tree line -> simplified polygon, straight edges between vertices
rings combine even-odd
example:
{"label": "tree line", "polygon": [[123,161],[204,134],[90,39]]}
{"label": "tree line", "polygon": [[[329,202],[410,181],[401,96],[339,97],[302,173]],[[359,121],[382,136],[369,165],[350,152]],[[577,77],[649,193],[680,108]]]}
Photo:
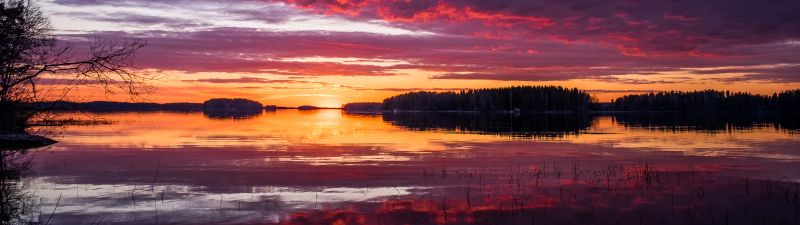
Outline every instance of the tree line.
{"label": "tree line", "polygon": [[609,103],[599,103],[586,92],[575,88],[567,88],[556,86],[514,86],[508,87],[439,92],[422,91],[406,93],[387,98],[381,103],[352,103],[344,105],[345,111],[378,111],[382,110],[417,111],[557,111],[578,111],[601,110],[628,111],[800,111],[800,89],[784,91],[770,95],[755,94],[747,92],[739,92],[708,90],[683,92],[684,91],[667,91],[626,95],[616,99]]}
{"label": "tree line", "polygon": [[796,111],[800,110],[800,89],[795,90],[789,90],[769,95],[754,94],[746,92],[735,92],[710,90],[683,92],[679,91],[660,92],[643,94],[628,95],[615,99],[611,104],[611,109],[619,111]]}
{"label": "tree line", "polygon": [[203,106],[202,103],[158,103],[136,102],[124,102],[102,101],[80,102],[58,101],[53,101],[51,102],[36,102],[31,104],[32,108],[36,109],[56,111],[77,111],[100,112],[111,112],[134,111],[176,111],[180,112],[201,111]]}
{"label": "tree line", "polygon": [[593,99],[588,93],[575,88],[571,89],[557,86],[514,86],[512,87],[492,88],[442,92],[434,92],[424,91],[407,93],[391,97],[384,100],[381,106],[383,110],[428,111],[552,111],[588,111],[592,105]]}

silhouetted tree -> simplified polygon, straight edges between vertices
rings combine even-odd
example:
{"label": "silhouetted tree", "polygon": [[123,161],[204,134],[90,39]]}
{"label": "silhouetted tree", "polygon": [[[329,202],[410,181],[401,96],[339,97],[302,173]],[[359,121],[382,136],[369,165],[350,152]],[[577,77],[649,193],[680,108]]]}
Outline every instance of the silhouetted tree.
{"label": "silhouetted tree", "polygon": [[800,88],[795,90],[789,90],[774,94],[773,94],[771,99],[772,107],[777,110],[790,111],[800,111]]}
{"label": "silhouetted tree", "polygon": [[[31,118],[39,113],[41,108],[31,107],[30,103],[40,101],[49,96],[64,96],[78,85],[93,85],[103,87],[107,93],[121,89],[132,96],[136,96],[149,90],[145,84],[145,81],[155,78],[152,74],[129,71],[130,61],[135,51],[145,46],[145,41],[135,40],[120,42],[96,41],[90,45],[87,56],[80,57],[71,46],[60,42],[51,32],[48,19],[31,0],[0,0],[0,133],[18,133],[25,132]],[[46,90],[48,94],[41,94],[44,90],[36,84],[45,79],[60,79],[66,81],[63,85]]]}

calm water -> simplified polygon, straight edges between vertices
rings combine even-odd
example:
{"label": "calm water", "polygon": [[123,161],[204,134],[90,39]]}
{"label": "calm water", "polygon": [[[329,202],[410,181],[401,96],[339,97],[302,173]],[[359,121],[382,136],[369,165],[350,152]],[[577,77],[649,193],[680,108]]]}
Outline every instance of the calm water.
{"label": "calm water", "polygon": [[714,115],[642,114],[596,115],[550,114],[519,115],[497,114],[418,113],[375,115],[354,115],[335,110],[298,111],[284,110],[236,119],[228,119],[196,113],[120,113],[87,115],[65,114],[65,118],[90,116],[115,121],[111,124],[65,127],[56,138],[61,143],[30,153],[31,173],[24,180],[23,190],[37,197],[34,220],[59,224],[799,224],[800,136],[797,117],[768,115]]}

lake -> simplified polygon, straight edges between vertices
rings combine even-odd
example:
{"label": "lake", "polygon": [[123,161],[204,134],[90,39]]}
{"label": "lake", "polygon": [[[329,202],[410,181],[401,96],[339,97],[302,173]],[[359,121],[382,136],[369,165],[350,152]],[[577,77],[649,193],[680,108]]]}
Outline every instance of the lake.
{"label": "lake", "polygon": [[30,194],[35,213],[26,215],[39,222],[53,224],[796,224],[800,223],[800,119],[795,115],[627,113],[619,114],[521,114],[427,113],[348,114],[338,110],[279,110],[255,115],[230,117],[192,113],[159,112],[86,114],[65,112],[58,117],[110,120],[111,124],[75,125],[50,131],[57,144],[18,157],[20,161],[30,160],[30,168],[21,185],[21,192]]}

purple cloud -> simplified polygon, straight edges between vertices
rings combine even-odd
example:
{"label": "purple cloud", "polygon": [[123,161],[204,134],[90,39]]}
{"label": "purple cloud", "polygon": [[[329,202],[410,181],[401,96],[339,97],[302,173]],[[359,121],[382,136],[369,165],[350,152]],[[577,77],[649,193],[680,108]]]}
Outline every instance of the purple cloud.
{"label": "purple cloud", "polygon": [[751,0],[672,1],[633,1],[619,0],[609,1],[589,0],[567,1],[554,0],[538,1],[516,0],[494,0],[440,1],[422,0],[400,1],[368,0],[340,1],[286,0],[298,6],[329,14],[341,14],[364,19],[381,19],[425,30],[433,30],[450,34],[485,35],[504,37],[523,36],[530,38],[553,38],[568,41],[585,41],[615,45],[621,52],[632,55],[687,54],[711,54],[732,46],[769,43],[800,39],[800,16],[795,12],[800,6],[800,2],[789,0],[765,1]]}
{"label": "purple cloud", "polygon": [[215,83],[219,84],[224,83],[234,83],[238,84],[247,83],[272,84],[328,84],[324,82],[310,81],[299,80],[287,79],[270,79],[246,76],[242,76],[238,78],[209,78],[205,79],[185,80],[182,81],[187,82]]}
{"label": "purple cloud", "polygon": [[[97,32],[67,35],[64,40],[76,40],[79,47],[85,37],[97,36],[109,39],[146,38],[150,45],[139,53],[136,62],[139,67],[196,72],[264,73],[296,77],[337,76],[393,76],[405,74],[402,70],[411,69],[433,72],[432,79],[466,79],[520,81],[544,81],[586,79],[631,84],[673,83],[679,81],[651,79],[621,79],[614,75],[636,74],[645,76],[671,72],[681,72],[698,79],[717,73],[699,71],[724,67],[751,68],[767,65],[800,63],[800,47],[795,40],[800,39],[800,18],[793,11],[799,3],[785,0],[765,2],[749,0],[719,1],[665,1],[649,2],[580,0],[576,1],[477,1],[389,1],[367,0],[339,1],[253,1],[228,2],[219,6],[220,13],[244,20],[280,23],[310,16],[332,17],[364,22],[381,19],[389,26],[434,33],[430,35],[388,35],[362,32],[288,31],[235,27],[216,27],[165,15],[158,16],[123,13],[113,15],[78,13],[70,16],[122,24],[159,25],[169,28],[193,26],[198,29],[175,31],[167,29],[130,32]],[[133,7],[177,7],[184,4],[216,6],[209,1],[141,1],[55,0],[61,6],[78,7],[99,5]],[[728,71],[742,75],[733,79],[778,82],[799,82],[793,68]],[[295,61],[289,59],[304,57],[339,58],[357,58],[356,63]],[[373,59],[406,62],[390,66],[370,64]],[[243,4],[254,7],[228,7],[236,4]],[[234,82],[216,80],[212,82]]]}

